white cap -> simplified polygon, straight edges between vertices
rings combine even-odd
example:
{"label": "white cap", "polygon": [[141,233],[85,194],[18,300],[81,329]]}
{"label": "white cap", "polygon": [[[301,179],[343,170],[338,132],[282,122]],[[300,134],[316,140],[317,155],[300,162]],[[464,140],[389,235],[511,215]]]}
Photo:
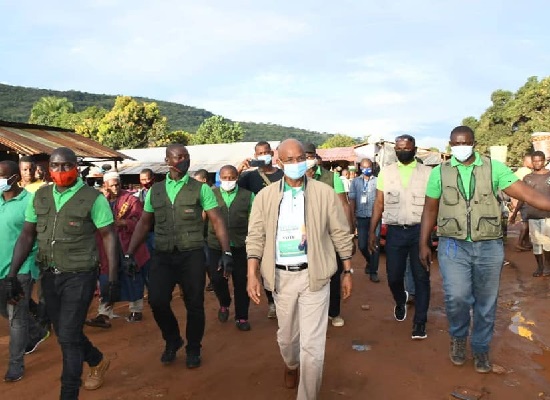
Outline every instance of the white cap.
{"label": "white cap", "polygon": [[115,179],[120,180],[120,176],[118,172],[114,171],[110,171],[106,173],[105,173],[103,177],[103,182],[107,182],[109,180]]}

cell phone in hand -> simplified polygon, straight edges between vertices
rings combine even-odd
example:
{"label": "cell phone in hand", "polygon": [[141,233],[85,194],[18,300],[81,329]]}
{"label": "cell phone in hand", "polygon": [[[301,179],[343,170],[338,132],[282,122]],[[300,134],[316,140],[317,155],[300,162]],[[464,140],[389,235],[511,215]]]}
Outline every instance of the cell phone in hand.
{"label": "cell phone in hand", "polygon": [[252,167],[261,167],[266,165],[265,161],[263,160],[261,160],[253,159],[249,161],[249,165]]}

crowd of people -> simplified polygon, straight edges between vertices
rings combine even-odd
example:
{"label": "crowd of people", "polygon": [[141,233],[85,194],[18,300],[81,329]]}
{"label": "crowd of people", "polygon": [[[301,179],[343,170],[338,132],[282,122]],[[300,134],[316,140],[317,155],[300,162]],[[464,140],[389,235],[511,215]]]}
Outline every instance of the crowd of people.
{"label": "crowd of people", "polygon": [[[54,331],[63,354],[60,399],[78,399],[80,388],[95,390],[102,386],[111,361],[84,334],[84,325],[110,329],[114,302],[128,301],[128,323],[142,322],[144,304],[148,302],[165,344],[159,360],[164,365],[172,364],[185,344],[186,368],[200,368],[202,341],[205,331],[205,290],[212,289],[219,303],[218,321],[226,324],[231,314],[238,331],[250,331],[249,306],[267,300],[268,318],[278,320],[277,339],[284,366],[283,385],[297,391],[297,400],[316,400],[321,386],[328,323],[338,328],[345,324],[339,305],[352,294],[352,259],[357,247],[365,263],[364,270],[372,283],[380,284],[379,269],[381,224],[385,224],[386,277],[393,300],[393,316],[397,322],[407,321],[407,305],[415,292],[411,339],[426,340],[430,297],[430,277],[433,255],[431,234],[436,225],[439,238],[438,264],[442,279],[450,339],[449,358],[455,366],[466,363],[468,336],[477,373],[490,372],[489,350],[494,328],[501,269],[504,263],[502,193],[519,201],[510,219],[520,212],[529,229],[536,263],[535,277],[550,275],[550,177],[544,153],[531,154],[532,170],[520,179],[504,164],[476,152],[474,131],[459,125],[450,132],[451,159],[432,169],[419,161],[414,136],[402,135],[395,139],[396,162],[381,168],[368,157],[338,174],[323,167],[314,144],[288,139],[279,144],[277,160],[268,142],[258,142],[253,155],[236,166],[226,164],[218,172],[218,184],[209,185],[207,171],[189,172],[192,162],[184,144],[168,145],[165,160],[169,168],[164,180],[156,181],[152,170],[141,171],[139,192],[123,190],[121,177],[115,170],[105,173],[100,191],[86,185],[79,175],[76,155],[70,148],[57,148],[51,155],[48,169],[38,168],[31,157],[21,157],[20,162],[0,161],[0,241],[5,244],[0,251],[0,313],[9,320],[10,338],[8,368],[3,380],[14,383],[24,377],[24,356],[33,353]],[[182,333],[170,303],[177,285],[186,308],[186,332]],[[100,294],[96,317],[86,319],[95,293]],[[82,381],[83,362],[90,367]]]}

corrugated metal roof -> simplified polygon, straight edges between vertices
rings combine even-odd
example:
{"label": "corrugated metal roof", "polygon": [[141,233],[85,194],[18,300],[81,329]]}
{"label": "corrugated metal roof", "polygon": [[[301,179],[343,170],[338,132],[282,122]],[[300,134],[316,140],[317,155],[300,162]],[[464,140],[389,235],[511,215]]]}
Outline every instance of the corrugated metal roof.
{"label": "corrugated metal roof", "polygon": [[28,124],[0,121],[0,146],[23,155],[50,154],[58,147],[67,147],[73,150],[78,157],[92,157],[104,159],[114,159],[119,160],[128,159],[129,157],[125,155],[100,144],[93,140],[77,134],[71,131],[59,128]]}
{"label": "corrugated metal roof", "polygon": [[317,154],[321,157],[323,161],[344,161],[354,162],[357,157],[354,152],[354,147],[334,147],[336,148],[322,149],[317,149]]}

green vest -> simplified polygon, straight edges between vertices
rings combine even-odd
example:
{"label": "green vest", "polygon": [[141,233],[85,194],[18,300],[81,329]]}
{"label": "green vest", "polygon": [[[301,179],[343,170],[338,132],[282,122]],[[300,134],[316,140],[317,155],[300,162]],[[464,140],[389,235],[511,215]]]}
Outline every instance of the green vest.
{"label": "green vest", "polygon": [[[457,167],[451,167],[450,160],[441,165],[441,176],[442,194],[439,201],[438,226],[437,231],[439,236],[465,240],[469,237],[472,241],[476,241],[497,239],[502,237],[501,212],[500,205],[496,195],[493,191],[491,162],[489,158],[482,156],[482,166],[474,166],[470,184],[470,188],[464,188]],[[472,194],[471,200],[466,200],[465,190]]]}
{"label": "green vest", "polygon": [[[224,219],[229,236],[230,242],[233,247],[245,247],[245,241],[248,231],[248,221],[251,199],[251,192],[242,188],[238,189],[236,196],[229,208],[227,206],[223,198],[219,188],[215,188],[213,191],[217,199],[220,210]],[[207,242],[209,247],[221,251],[221,247],[217,238],[211,222],[210,221]]]}
{"label": "green vest", "polygon": [[57,212],[53,195],[53,185],[40,188],[36,193],[33,203],[37,217],[36,227],[38,248],[37,261],[42,269],[54,267],[63,272],[82,272],[94,270],[98,267],[98,256],[95,236],[96,228],[91,217],[91,209],[100,192],[88,186],[82,186]]}
{"label": "green vest", "polygon": [[154,249],[158,251],[169,252],[176,250],[183,251],[198,249],[202,248],[204,243],[203,230],[202,208],[200,200],[201,188],[203,184],[194,179],[190,179],[177,194],[173,204],[171,202],[166,191],[165,182],[157,182],[152,186],[150,199],[154,212],[155,223],[154,228],[155,235],[154,242]]}
{"label": "green vest", "polygon": [[334,173],[325,169],[322,167],[320,167],[321,174],[319,176],[315,176],[316,180],[317,180],[326,184],[333,188],[334,188]]}

